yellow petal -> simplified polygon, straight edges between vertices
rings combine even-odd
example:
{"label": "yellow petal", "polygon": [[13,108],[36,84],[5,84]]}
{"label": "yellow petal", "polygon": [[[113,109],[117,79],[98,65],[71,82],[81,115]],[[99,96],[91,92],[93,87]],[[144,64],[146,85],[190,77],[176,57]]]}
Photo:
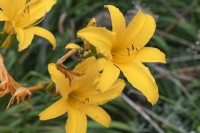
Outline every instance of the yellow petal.
{"label": "yellow petal", "polygon": [[66,45],[65,48],[68,49],[82,49],[80,46],[74,43],[70,43]]}
{"label": "yellow petal", "polygon": [[[96,78],[98,78],[99,74],[98,67],[98,63],[96,59],[94,58],[96,57],[90,57],[86,59],[77,65],[73,71],[84,74],[80,77],[79,81],[78,81],[81,87],[81,88],[77,90],[80,94],[81,90],[84,92],[89,89],[91,89],[90,87],[92,86]],[[91,84],[88,84],[89,83]]]}
{"label": "yellow petal", "polygon": [[[45,16],[50,10],[52,7],[57,1],[58,0],[31,0],[26,6],[25,11],[23,11],[21,15],[19,15],[16,19],[17,22],[20,23],[20,26],[25,27],[27,27],[34,24],[36,22],[41,18]],[[25,22],[22,22],[23,21]]]}
{"label": "yellow petal", "polygon": [[39,119],[42,120],[46,120],[55,118],[61,115],[62,115],[67,112],[67,102],[66,100],[62,98],[62,99],[59,100],[53,104],[49,107],[39,114]]}
{"label": "yellow petal", "polygon": [[35,27],[28,28],[31,29],[34,34],[44,38],[47,39],[52,45],[54,50],[56,47],[56,40],[53,34],[47,30],[43,28],[34,26]]}
{"label": "yellow petal", "polygon": [[97,87],[99,91],[100,90],[102,92],[106,91],[116,80],[118,77],[120,73],[120,71],[112,62],[108,61],[105,63],[105,64],[101,77],[100,81]]}
{"label": "yellow petal", "polygon": [[[121,37],[118,42],[118,49],[121,49],[123,47],[132,47],[132,44],[136,50],[136,47],[139,50],[144,47],[144,46],[150,39],[153,35],[155,31],[156,25],[155,20],[151,15],[147,14],[145,14],[140,10],[130,23],[124,33]],[[121,45],[122,44],[124,45]]]}
{"label": "yellow petal", "polygon": [[158,88],[155,81],[150,72],[149,69],[142,64],[138,62],[134,61],[136,62],[132,62],[125,64],[117,64],[119,68],[120,68],[124,75],[131,84],[140,91],[146,96],[147,100],[153,104],[155,104],[157,101],[159,96],[158,92]]}
{"label": "yellow petal", "polygon": [[87,27],[81,30],[77,33],[78,37],[82,38],[84,41],[84,39],[90,43],[92,45],[96,47],[97,51],[101,53],[106,57],[109,59],[112,59],[111,51],[112,45],[112,43],[115,39],[115,34],[112,32],[111,32],[104,28],[99,27],[95,27],[92,26],[88,27]]}
{"label": "yellow petal", "polygon": [[104,7],[107,7],[110,13],[112,24],[112,29],[115,33],[116,32],[117,37],[121,37],[120,36],[124,31],[126,28],[126,23],[123,15],[119,10],[119,9],[112,5],[107,5]]}
{"label": "yellow petal", "polygon": [[135,36],[131,42],[130,46],[131,45],[133,44],[134,46],[135,47],[139,49],[143,48],[149,41],[153,35],[155,31],[156,25],[155,20],[151,15],[145,14],[145,23],[139,33]]}
{"label": "yellow petal", "polygon": [[[92,68],[98,70],[98,63],[94,56],[92,56],[85,59],[86,60],[80,61],[82,62],[77,65],[76,66],[74,69],[74,71],[78,72],[83,73],[87,70],[91,70],[88,68]],[[93,67],[90,66],[93,65]]]}
{"label": "yellow petal", "polygon": [[84,48],[89,51],[91,46],[91,45],[87,40],[83,39]]}
{"label": "yellow petal", "polygon": [[17,34],[17,39],[19,42],[19,46],[18,50],[21,51],[27,48],[31,43],[33,39],[34,35],[31,29],[29,28],[24,30],[20,28],[15,28],[15,30]]}
{"label": "yellow petal", "polygon": [[8,20],[7,16],[5,15],[3,11],[0,10],[0,21],[3,21]]}
{"label": "yellow petal", "polygon": [[111,119],[107,112],[100,107],[98,106],[89,105],[85,105],[85,106],[82,110],[91,118],[102,125],[106,127],[109,127],[111,120]]}
{"label": "yellow petal", "polygon": [[1,5],[0,3],[0,8],[3,10],[7,10],[5,8],[9,5],[9,1],[1,0],[0,1]]}
{"label": "yellow petal", "polygon": [[[51,74],[51,78],[56,85],[56,87],[57,87],[59,91],[62,96],[62,97],[67,98],[68,98],[68,94],[70,93],[72,89],[69,84],[69,80],[65,77],[65,75],[58,70],[57,69],[55,64],[52,63],[48,65],[48,69],[50,74]],[[73,80],[72,81],[73,83]]]}
{"label": "yellow petal", "polygon": [[116,98],[121,94],[123,89],[124,89],[125,85],[125,84],[124,80],[118,79],[108,90],[102,93],[101,93],[97,91],[96,93],[91,94],[89,93],[92,93],[90,92],[95,90],[95,88],[90,88],[90,91],[84,91],[80,93],[77,93],[76,97],[81,100],[86,100],[84,101],[88,104],[97,105],[101,105],[106,103]]}
{"label": "yellow petal", "polygon": [[19,51],[21,51],[25,49],[30,45],[32,40],[34,36],[34,34],[45,38],[53,45],[53,49],[55,49],[56,45],[56,41],[52,33],[51,34],[48,30],[38,27],[29,27],[31,28],[24,29],[24,30],[20,28],[15,28],[15,30],[17,33],[17,38],[20,43],[19,46]]}
{"label": "yellow petal", "polygon": [[11,19],[13,19],[17,16],[15,15],[19,15],[17,14],[22,11],[22,10],[25,6],[26,2],[26,0],[11,0],[12,2],[10,4],[9,15],[10,13],[9,18]]}
{"label": "yellow petal", "polygon": [[85,95],[85,96],[89,104],[100,105],[104,104],[116,98],[121,94],[123,89],[124,89],[125,85],[125,84],[124,80],[118,79],[108,90],[102,93],[100,93],[92,95],[87,95],[89,96]]}
{"label": "yellow petal", "polygon": [[89,22],[87,26],[87,27],[92,26],[96,26],[96,19],[94,18],[92,18]]}
{"label": "yellow petal", "polygon": [[0,6],[0,7],[8,18],[11,20],[14,20],[15,18],[18,14],[18,13],[22,11],[25,6],[26,2],[26,0],[5,0],[7,1],[0,0],[1,5]]}
{"label": "yellow petal", "polygon": [[[89,22],[87,26],[88,27],[92,26],[96,26],[96,19],[94,18],[92,18]],[[87,41],[88,40],[83,39],[84,45],[85,50],[86,49],[90,49],[91,44]]]}
{"label": "yellow petal", "polygon": [[102,71],[103,70],[106,63],[107,62],[105,58],[101,58],[97,60],[99,64],[99,71]]}
{"label": "yellow petal", "polygon": [[158,49],[157,48],[149,47],[145,47],[141,49],[138,53],[135,59],[138,61],[143,62],[157,62],[166,63],[166,61],[165,54]]}
{"label": "yellow petal", "polygon": [[66,132],[69,133],[86,133],[87,125],[87,118],[85,113],[80,110],[75,109],[71,107],[70,109],[69,107],[68,115],[68,119],[66,125]]}

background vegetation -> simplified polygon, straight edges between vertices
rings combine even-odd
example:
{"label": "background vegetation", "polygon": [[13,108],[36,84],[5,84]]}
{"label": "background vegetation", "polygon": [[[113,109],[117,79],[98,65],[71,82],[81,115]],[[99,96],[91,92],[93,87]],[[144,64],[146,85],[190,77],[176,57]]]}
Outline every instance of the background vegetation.
{"label": "background vegetation", "polygon": [[[93,121],[89,121],[88,133],[95,133],[99,132],[108,133],[194,133],[200,133],[200,59],[200,2],[197,0],[94,0],[58,0],[57,3],[41,24],[55,34],[58,45],[55,51],[52,51],[51,46],[44,40],[40,38],[35,38],[31,46],[22,52],[17,52],[17,42],[8,50],[1,49],[1,54],[3,52],[8,70],[21,85],[28,86],[33,85],[41,81],[47,84],[51,81],[47,69],[47,64],[55,61],[68,51],[63,47],[69,42],[75,42],[81,45],[80,40],[76,39],[76,32],[85,26],[91,18],[95,16],[99,25],[110,26],[109,15],[107,11],[103,6],[105,4],[112,4],[118,7],[126,16],[127,20],[131,19],[138,9],[142,8],[143,11],[151,13],[157,19],[157,29],[155,35],[147,45],[157,47],[167,54],[167,65],[157,64],[147,64],[150,68],[154,76],[159,87],[160,97],[156,105],[152,107],[140,93],[128,84],[127,85],[123,96],[103,106],[109,113],[113,120],[109,129],[105,128]],[[7,111],[6,108],[10,95],[0,99],[0,133],[65,133],[64,129],[66,116],[47,121],[38,121],[38,114],[56,100],[58,97],[52,97],[43,90],[34,94],[30,105],[34,108],[28,108],[21,104],[12,106]],[[76,55],[65,63],[72,68],[74,64],[80,58]]]}

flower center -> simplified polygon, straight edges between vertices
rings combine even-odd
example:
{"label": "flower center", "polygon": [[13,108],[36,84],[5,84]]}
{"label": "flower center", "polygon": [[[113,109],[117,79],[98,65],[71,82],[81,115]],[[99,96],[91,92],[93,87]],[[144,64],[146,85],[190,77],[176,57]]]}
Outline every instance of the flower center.
{"label": "flower center", "polygon": [[135,48],[134,45],[131,45],[130,47],[117,50],[113,50],[112,52],[113,62],[117,64],[119,64],[117,63],[121,64],[129,62],[135,58],[139,50],[137,49],[139,48]]}

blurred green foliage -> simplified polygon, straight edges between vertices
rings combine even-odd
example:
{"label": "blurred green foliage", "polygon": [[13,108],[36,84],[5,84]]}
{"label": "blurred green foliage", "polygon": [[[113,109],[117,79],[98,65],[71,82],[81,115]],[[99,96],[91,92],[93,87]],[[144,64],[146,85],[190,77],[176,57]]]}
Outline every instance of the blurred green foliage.
{"label": "blurred green foliage", "polygon": [[[157,19],[157,30],[154,36],[147,45],[157,47],[166,53],[168,63],[166,65],[156,64],[149,65],[159,87],[160,98],[157,104],[153,107],[135,90],[128,83],[124,92],[129,97],[129,102],[124,101],[121,97],[103,106],[109,113],[113,120],[109,129],[105,128],[94,121],[88,121],[88,133],[94,133],[98,132],[109,133],[153,133],[157,132],[162,133],[200,133],[200,127],[200,60],[200,2],[197,0],[180,0],[178,1],[172,0],[97,0],[59,0],[40,25],[53,32],[57,40],[57,48],[53,51],[48,43],[43,39],[35,37],[31,46],[27,49],[21,52],[17,52],[17,40],[9,50],[1,49],[6,61],[6,65],[9,72],[19,83],[25,86],[29,86],[41,82],[48,84],[51,81],[47,69],[48,63],[54,62],[68,51],[64,48],[67,43],[71,42],[75,42],[82,45],[79,39],[76,38],[76,32],[80,29],[86,26],[88,22],[91,18],[96,17],[98,21],[98,25],[110,26],[108,11],[103,6],[106,4],[112,4],[118,7],[126,15],[127,21],[133,17],[137,10],[141,8],[145,12],[151,13]],[[33,94],[31,104],[32,108],[27,108],[22,104],[16,105],[12,105],[10,109],[5,110],[7,104],[10,96],[7,96],[0,99],[0,133],[64,133],[65,123],[67,116],[60,117],[52,120],[42,121],[38,121],[38,114],[54,102],[57,98],[49,96],[44,90]],[[66,61],[66,65],[72,67],[80,60],[78,55]],[[135,104],[130,106],[130,102]],[[2,28],[2,23],[0,26]]]}

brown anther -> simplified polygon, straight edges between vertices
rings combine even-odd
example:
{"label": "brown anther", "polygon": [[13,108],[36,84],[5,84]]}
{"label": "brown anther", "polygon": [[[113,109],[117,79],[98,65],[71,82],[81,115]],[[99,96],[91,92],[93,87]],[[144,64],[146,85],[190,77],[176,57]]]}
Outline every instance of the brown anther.
{"label": "brown anther", "polygon": [[89,103],[89,98],[87,98],[86,97],[85,102]]}
{"label": "brown anther", "polygon": [[77,76],[78,77],[83,75],[84,74],[74,72],[62,64],[56,64],[57,69],[62,72],[65,76],[65,77],[69,79],[69,83],[71,87],[71,83],[73,79],[73,76]]}
{"label": "brown anther", "polygon": [[29,5],[28,7],[27,5],[27,9],[28,15],[30,12]]}
{"label": "brown anther", "polygon": [[56,65],[57,69],[62,72],[65,76],[65,77],[69,79],[69,83],[71,87],[71,83],[73,79],[73,76],[78,76],[78,77],[83,75],[84,74],[74,72],[68,68],[64,65],[63,66],[63,62],[67,59],[72,55],[76,53],[78,50],[79,49],[72,49],[62,57],[61,58],[57,60]]}
{"label": "brown anther", "polygon": [[133,44],[131,45],[132,47],[133,52],[134,50],[135,49]]}
{"label": "brown anther", "polygon": [[131,49],[127,48],[128,52],[129,57],[130,55],[130,50]]}

